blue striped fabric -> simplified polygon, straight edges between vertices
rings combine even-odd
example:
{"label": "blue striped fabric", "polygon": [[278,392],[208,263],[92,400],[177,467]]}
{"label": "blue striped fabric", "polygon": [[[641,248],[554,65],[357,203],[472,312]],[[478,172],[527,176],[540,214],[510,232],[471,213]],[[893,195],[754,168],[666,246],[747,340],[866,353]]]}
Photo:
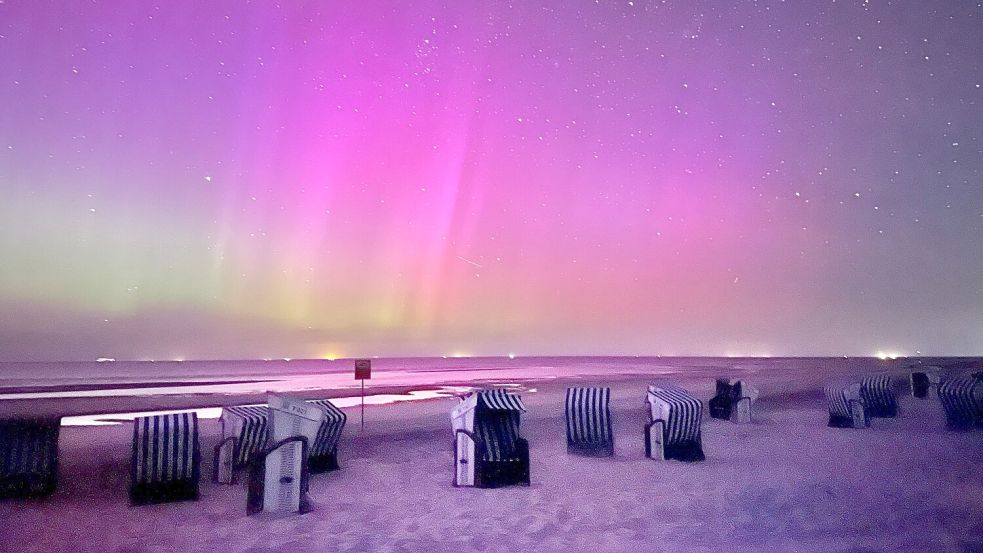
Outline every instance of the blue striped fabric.
{"label": "blue striped fabric", "polygon": [[520,416],[519,411],[503,410],[480,409],[476,411],[475,433],[482,446],[483,453],[482,458],[487,461],[501,461],[515,459],[517,442],[520,437]]}
{"label": "blue striped fabric", "polygon": [[324,413],[324,418],[320,426],[314,442],[311,447],[310,452],[311,456],[333,455],[336,452],[338,443],[347,420],[347,416],[340,409],[333,405],[330,401],[326,400],[311,400],[309,403],[319,406]]}
{"label": "blue striped fabric", "polygon": [[846,418],[851,418],[852,415],[847,394],[849,387],[841,386],[826,386],[824,391],[827,401],[828,409],[831,416]]}
{"label": "blue striped fabric", "polygon": [[565,405],[567,436],[568,444],[576,444],[586,446],[596,446],[610,444],[613,440],[610,410],[610,388],[592,387],[567,387]]}
{"label": "blue striped fabric", "polygon": [[520,437],[520,417],[525,408],[519,395],[511,394],[504,390],[482,390],[477,392],[478,399],[475,411],[475,434],[481,446],[483,460],[490,461],[515,460],[517,451],[516,445]]}
{"label": "blue striped fabric", "polygon": [[526,410],[520,396],[510,393],[506,390],[498,389],[493,390],[481,390],[476,392],[479,396],[478,404],[482,404],[490,409],[497,410],[508,410],[524,412]]}
{"label": "blue striped fabric", "polygon": [[968,376],[945,379],[939,386],[938,394],[946,415],[947,427],[954,430],[970,429],[974,426],[983,426],[983,380]]}
{"label": "blue striped fabric", "polygon": [[133,484],[173,482],[183,480],[197,480],[199,472],[198,429],[197,415],[193,412],[140,417],[134,419],[133,441]]}
{"label": "blue striped fabric", "polygon": [[9,488],[12,496],[29,495],[36,492],[47,493],[53,491],[56,479],[57,468],[58,441],[60,426],[60,419],[17,419],[0,421],[0,497],[7,495],[5,491]]}
{"label": "blue striped fabric", "polygon": [[234,465],[237,468],[245,466],[266,446],[268,439],[268,407],[264,406],[236,406],[223,408],[222,416],[223,430],[226,424],[233,424],[232,418],[237,418],[235,422],[242,426],[238,434]]}
{"label": "blue striped fabric", "polygon": [[685,389],[669,384],[661,384],[656,386],[650,386],[648,392],[649,396],[669,406],[669,420],[665,421],[665,442],[667,447],[688,442],[701,442],[702,402],[691,395]]}
{"label": "blue striped fabric", "polygon": [[887,375],[875,375],[864,377],[861,382],[860,392],[868,417],[896,417],[898,406],[895,393],[892,387],[891,377]]}
{"label": "blue striped fabric", "polygon": [[[237,436],[238,441],[235,465],[237,469],[250,463],[254,456],[267,446],[269,439],[269,408],[265,405],[223,407],[222,420],[224,425],[241,424],[241,430]],[[342,432],[348,417],[328,400],[311,400],[307,402],[321,407],[324,416],[315,439],[309,450],[310,456],[315,457],[335,454]]]}

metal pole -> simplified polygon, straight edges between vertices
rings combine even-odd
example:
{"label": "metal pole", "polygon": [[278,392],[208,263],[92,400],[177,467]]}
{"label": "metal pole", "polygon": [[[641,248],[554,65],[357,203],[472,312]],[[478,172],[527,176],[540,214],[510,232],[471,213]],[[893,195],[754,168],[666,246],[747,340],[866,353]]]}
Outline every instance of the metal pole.
{"label": "metal pole", "polygon": [[361,430],[365,431],[364,430],[364,379],[361,379]]}

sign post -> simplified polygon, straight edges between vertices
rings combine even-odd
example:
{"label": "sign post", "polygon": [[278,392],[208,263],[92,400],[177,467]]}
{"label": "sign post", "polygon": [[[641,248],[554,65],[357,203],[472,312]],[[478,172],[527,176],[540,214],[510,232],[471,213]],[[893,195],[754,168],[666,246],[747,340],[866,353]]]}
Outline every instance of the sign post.
{"label": "sign post", "polygon": [[371,378],[371,359],[355,359],[355,379],[361,380],[361,429],[364,430],[364,381]]}

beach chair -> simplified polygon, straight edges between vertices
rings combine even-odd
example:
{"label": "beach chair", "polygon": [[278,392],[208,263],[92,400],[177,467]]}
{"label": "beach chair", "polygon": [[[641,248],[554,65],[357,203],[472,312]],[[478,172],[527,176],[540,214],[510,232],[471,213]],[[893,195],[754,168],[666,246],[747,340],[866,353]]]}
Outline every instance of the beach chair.
{"label": "beach chair", "polygon": [[471,393],[452,412],[452,428],[454,432],[455,464],[454,486],[470,486],[482,488],[491,488],[512,485],[530,485],[529,450],[528,442],[520,435],[521,413],[526,411],[520,396],[508,393],[504,390],[483,390]]}
{"label": "beach chair", "polygon": [[40,419],[16,419],[0,420],[0,498],[31,498],[42,497],[50,494],[56,489],[58,462],[58,442],[60,426],[60,418],[44,418]]}
{"label": "beach chair", "polygon": [[978,375],[960,376],[945,379],[939,386],[938,391],[939,398],[945,412],[947,428],[951,430],[968,430],[974,428],[983,428],[983,374]]}
{"label": "beach chair", "polygon": [[758,396],[758,390],[741,380],[717,379],[715,396],[709,402],[709,411],[712,418],[730,420],[736,423],[746,423],[751,422],[751,409]]}
{"label": "beach chair", "polygon": [[230,439],[234,439],[233,458],[233,469],[238,470],[248,465],[255,456],[266,446],[268,439],[268,406],[243,406],[223,407],[220,419],[222,429],[223,441],[219,444],[220,448]]}
{"label": "beach chair", "polygon": [[690,462],[704,460],[705,456],[702,447],[701,425],[703,403],[684,389],[671,384],[659,384],[648,387],[647,401],[650,422],[645,426],[645,447],[646,457],[657,460],[673,459]]}
{"label": "beach chair", "polygon": [[592,456],[614,456],[614,444],[610,408],[610,388],[590,387],[567,387],[565,406],[567,437],[567,449],[568,453]]}
{"label": "beach chair", "polygon": [[[265,447],[269,442],[269,408],[265,405],[224,407],[220,419],[223,431],[223,441],[215,448],[218,455],[220,448],[232,447],[226,442],[231,438],[235,438],[233,470],[240,469],[248,465]],[[309,440],[309,467],[312,473],[324,472],[338,469],[337,447],[348,417],[327,399],[307,401],[319,408],[325,415],[316,436]]]}
{"label": "beach chair", "polygon": [[316,436],[310,447],[309,467],[312,473],[326,472],[338,469],[337,450],[341,435],[347,420],[345,413],[335,406],[328,400],[312,400],[308,402],[321,408],[324,413],[324,417]]}
{"label": "beach chair", "polygon": [[134,419],[130,495],[131,502],[136,505],[185,500],[197,500],[200,472],[200,459],[197,414],[192,412],[139,417]]}
{"label": "beach chair", "polygon": [[271,394],[268,398],[270,425],[269,432],[273,445],[258,454],[250,465],[247,498],[247,514],[254,514],[261,511],[303,513],[311,510],[312,505],[308,497],[309,485],[309,445],[321,428],[324,416],[323,408],[299,399]]}
{"label": "beach chair", "polygon": [[869,421],[862,396],[860,383],[853,384],[828,386],[824,390],[829,412],[829,419],[828,426],[838,428],[869,428]]}
{"label": "beach chair", "polygon": [[931,395],[937,395],[941,369],[933,366],[929,366],[919,371],[913,371],[910,375],[910,386],[913,397],[922,399],[927,398]]}
{"label": "beach chair", "polygon": [[898,413],[898,404],[892,385],[891,377],[887,375],[875,375],[862,378],[860,391],[866,414],[870,418],[895,418]]}

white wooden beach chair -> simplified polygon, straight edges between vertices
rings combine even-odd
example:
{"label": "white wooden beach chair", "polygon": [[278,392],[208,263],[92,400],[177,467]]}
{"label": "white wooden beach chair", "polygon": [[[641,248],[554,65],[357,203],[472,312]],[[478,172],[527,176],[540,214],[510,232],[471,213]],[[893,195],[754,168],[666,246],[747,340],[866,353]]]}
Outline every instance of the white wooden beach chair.
{"label": "white wooden beach chair", "polygon": [[571,387],[566,390],[565,408],[567,436],[567,449],[568,453],[592,456],[614,456],[614,440],[610,409],[610,388],[602,387]]}
{"label": "white wooden beach chair", "polygon": [[303,513],[312,509],[308,496],[309,484],[309,445],[316,436],[324,416],[323,408],[298,399],[270,394],[268,398],[270,420],[269,429],[271,445],[258,454],[250,465],[250,470],[247,500],[247,514],[254,514],[261,511]]}
{"label": "white wooden beach chair", "polygon": [[60,427],[60,418],[50,418],[30,419],[23,418],[0,420],[0,498],[27,498],[42,497],[50,494],[56,489],[58,465],[58,442]]}
{"label": "white wooden beach chair", "polygon": [[645,426],[645,445],[646,457],[657,460],[673,459],[690,462],[704,460],[701,429],[703,403],[684,389],[668,383],[648,386],[647,403],[650,422]]}
{"label": "white wooden beach chair", "polygon": [[508,393],[504,390],[482,390],[470,394],[452,411],[451,420],[454,433],[455,469],[454,486],[465,487],[491,488],[510,485],[529,485],[529,444],[520,434],[521,413],[526,411],[520,396]]}
{"label": "white wooden beach chair", "polygon": [[132,504],[144,504],[197,499],[200,475],[200,459],[197,414],[188,412],[134,418],[130,495]]}

